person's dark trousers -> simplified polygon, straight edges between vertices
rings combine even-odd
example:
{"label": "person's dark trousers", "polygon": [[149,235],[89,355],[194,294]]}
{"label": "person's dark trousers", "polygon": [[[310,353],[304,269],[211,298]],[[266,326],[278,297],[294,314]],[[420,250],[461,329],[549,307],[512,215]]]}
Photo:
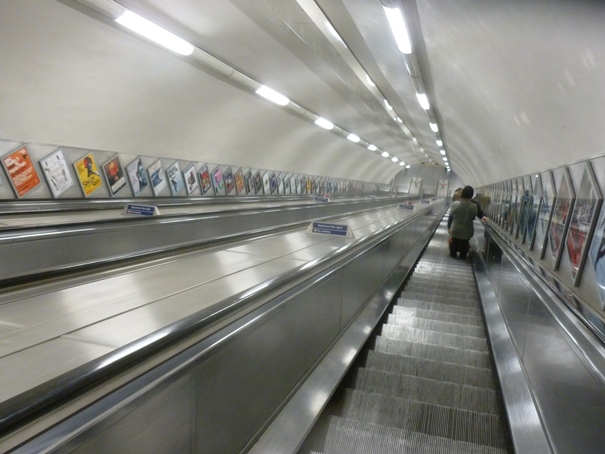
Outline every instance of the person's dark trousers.
{"label": "person's dark trousers", "polygon": [[462,259],[466,258],[468,252],[470,248],[469,241],[464,239],[452,238],[450,245],[449,243],[450,255],[451,257],[456,258],[458,253],[460,253],[460,258]]}

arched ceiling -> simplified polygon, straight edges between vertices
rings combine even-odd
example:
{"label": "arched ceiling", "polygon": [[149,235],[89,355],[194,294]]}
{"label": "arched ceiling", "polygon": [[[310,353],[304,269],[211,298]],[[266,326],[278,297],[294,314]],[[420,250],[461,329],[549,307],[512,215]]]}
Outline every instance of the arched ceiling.
{"label": "arched ceiling", "polygon": [[[402,167],[365,148],[370,143],[409,164],[444,165],[425,111],[420,107],[402,54],[398,50],[379,0],[42,0],[3,0],[0,4],[0,139],[38,142],[296,172],[387,183]],[[415,54],[452,169],[466,182],[478,186],[604,154],[602,121],[605,111],[605,30],[605,8],[599,2],[547,0],[522,1],[506,0],[391,0],[387,3],[402,6],[412,35]],[[126,31],[109,16],[90,7],[91,2],[100,5],[98,9],[117,4],[154,21],[248,77],[287,96],[294,104],[285,109],[256,96],[254,90],[218,73],[192,58],[178,56]],[[339,127],[328,132],[314,125],[310,114],[324,116]],[[359,145],[345,139],[349,131],[363,138]],[[338,40],[325,25],[328,20],[344,42]],[[395,111],[387,111],[381,98],[385,97]],[[364,77],[367,72],[377,87],[372,87]]]}

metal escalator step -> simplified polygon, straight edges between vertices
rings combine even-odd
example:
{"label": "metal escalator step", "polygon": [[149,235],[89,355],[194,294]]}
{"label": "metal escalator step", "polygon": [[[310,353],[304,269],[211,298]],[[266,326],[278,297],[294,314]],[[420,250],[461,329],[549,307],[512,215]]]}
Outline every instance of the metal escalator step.
{"label": "metal escalator step", "polygon": [[456,334],[469,337],[481,338],[485,339],[485,332],[483,326],[471,325],[439,320],[434,320],[418,317],[412,317],[389,314],[387,324],[394,326],[406,327],[434,331],[438,331],[443,333]]}
{"label": "metal escalator step", "polygon": [[470,299],[477,300],[477,295],[475,291],[461,291],[449,290],[430,288],[425,288],[417,286],[410,288],[406,286],[403,292],[407,292],[420,294],[434,296],[441,296],[451,298]]}
{"label": "metal escalator step", "polygon": [[398,326],[386,324],[382,326],[381,335],[388,338],[423,343],[431,345],[443,346],[456,348],[464,350],[469,350],[483,352],[489,352],[486,338],[478,338],[427,330],[411,328],[403,328]]}
{"label": "metal escalator step", "polygon": [[422,293],[414,292],[406,292],[402,295],[406,298],[413,299],[422,300],[441,303],[469,307],[477,307],[478,304],[476,298],[463,298],[451,297],[444,295],[441,296],[437,295],[426,295]]}
{"label": "metal escalator step", "polygon": [[417,308],[419,309],[432,310],[446,313],[450,313],[480,317],[481,315],[480,309],[477,307],[459,306],[451,304],[433,302],[403,297],[398,300],[396,306]]}
{"label": "metal escalator step", "polygon": [[476,289],[465,285],[461,285],[454,282],[448,283],[426,282],[417,282],[412,279],[406,284],[405,289],[407,291],[417,291],[430,290],[434,292],[444,292],[455,293],[463,295],[472,295],[477,297],[478,294]]}
{"label": "metal escalator step", "polygon": [[491,389],[495,389],[495,384],[492,370],[488,368],[482,368],[407,356],[395,355],[371,350],[367,352],[364,365],[367,368],[402,374],[418,376],[435,380]]}
{"label": "metal escalator step", "polygon": [[355,420],[331,416],[330,423],[326,445],[325,454],[405,454],[409,453],[422,454],[455,454],[459,453],[472,454],[505,454],[506,451],[502,449],[439,437],[432,436],[417,432],[411,432],[386,426],[382,426]]}
{"label": "metal escalator step", "polygon": [[468,287],[472,288],[476,285],[474,279],[472,272],[464,273],[456,272],[449,267],[441,269],[432,267],[416,267],[410,280],[414,280],[416,282],[430,281],[443,283],[444,282],[453,282],[459,285],[463,284]]}
{"label": "metal escalator step", "polygon": [[365,368],[361,367],[357,369],[352,387],[356,389],[402,398],[439,405],[484,413],[495,414],[499,413],[496,394],[494,390],[451,383],[420,377],[400,374]]}
{"label": "metal escalator step", "polygon": [[470,326],[484,327],[483,322],[481,318],[477,316],[473,316],[450,313],[440,311],[415,308],[411,308],[395,305],[392,312],[389,316],[393,316],[393,320],[397,320],[400,318],[410,318],[412,317],[438,321],[462,324]]}
{"label": "metal escalator step", "polygon": [[342,409],[338,416],[401,429],[412,432],[416,432],[500,448],[506,448],[504,430],[501,419],[498,415],[475,412],[421,402],[353,389],[347,389],[344,394]]}
{"label": "metal escalator step", "polygon": [[470,350],[462,350],[457,348],[433,345],[396,339],[391,339],[381,336],[376,336],[374,349],[380,352],[398,355],[410,356],[458,364],[467,365],[475,367],[487,368],[491,367],[489,353]]}

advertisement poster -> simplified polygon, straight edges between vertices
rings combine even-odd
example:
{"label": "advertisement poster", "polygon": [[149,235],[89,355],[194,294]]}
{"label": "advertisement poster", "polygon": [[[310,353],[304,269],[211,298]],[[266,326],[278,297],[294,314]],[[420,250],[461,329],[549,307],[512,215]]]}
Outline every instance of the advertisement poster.
{"label": "advertisement poster", "polygon": [[148,180],[141,160],[142,159],[138,158],[126,166],[126,169],[129,180],[135,196],[137,195],[148,186]]}
{"label": "advertisement poster", "polygon": [[2,163],[9,177],[12,186],[18,198],[20,198],[38,186],[41,182],[33,162],[31,160],[27,148],[24,146],[19,149],[10,153],[2,158]]}
{"label": "advertisement poster", "polygon": [[246,192],[251,195],[255,193],[254,184],[254,179],[251,171],[250,170],[245,174],[245,178]]}
{"label": "advertisement poster", "polygon": [[168,180],[170,184],[171,195],[176,196],[184,187],[184,181],[180,169],[178,162],[174,162],[167,170]]}
{"label": "advertisement poster", "polygon": [[211,188],[212,186],[211,180],[209,172],[207,165],[203,165],[199,172],[200,180],[200,182],[203,196],[204,195],[206,195]]}
{"label": "advertisement poster", "polygon": [[244,195],[246,194],[245,187],[245,180],[243,172],[241,168],[235,173],[235,180],[236,190],[238,195]]}
{"label": "advertisement poster", "polygon": [[589,253],[589,260],[594,269],[598,286],[598,290],[601,303],[601,309],[605,308],[605,210],[602,210],[596,225],[596,227]]}
{"label": "advertisement poster", "polygon": [[291,178],[288,174],[284,180],[284,194],[288,194],[289,196],[292,192],[291,191]]}
{"label": "advertisement poster", "polygon": [[76,175],[83,191],[84,195],[87,197],[103,185],[97,164],[92,152],[90,153],[73,164],[76,172]]}
{"label": "advertisement poster", "polygon": [[62,149],[59,149],[39,161],[42,169],[53,197],[58,197],[68,189],[74,185],[75,183],[70,172],[69,167],[64,157]]}
{"label": "advertisement poster", "polygon": [[556,195],[553,178],[551,172],[547,172],[542,175],[542,190],[543,190],[536,229],[535,247],[540,251],[540,258],[543,258],[546,252],[545,244],[547,239],[548,228],[552,214],[554,203],[556,199]]}
{"label": "advertisement poster", "polygon": [[276,194],[278,191],[278,179],[276,174],[274,173],[272,173],[270,177],[270,193],[272,194]]}
{"label": "advertisement poster", "polygon": [[191,194],[198,186],[194,164],[190,164],[183,172],[184,176],[185,184],[187,190],[187,194]]}
{"label": "advertisement poster", "polygon": [[262,179],[263,183],[264,194],[267,195],[271,194],[270,178],[268,172],[265,172]]}
{"label": "advertisement poster", "polygon": [[260,171],[257,171],[254,177],[254,186],[255,194],[263,194],[263,183],[261,175],[260,176]]}
{"label": "advertisement poster", "polygon": [[222,172],[219,166],[212,173],[212,181],[214,188],[215,194],[217,195],[222,192],[222,191],[224,187],[224,182]]}
{"label": "advertisement poster", "polygon": [[114,196],[122,189],[127,185],[122,166],[120,163],[117,155],[103,165],[103,171],[107,182],[109,187],[110,195]]}
{"label": "advertisement poster", "polygon": [[148,168],[149,177],[153,191],[156,196],[160,194],[166,187],[167,184],[161,160],[158,160]]}
{"label": "advertisement poster", "polygon": [[589,161],[585,167],[580,187],[572,213],[566,240],[567,249],[571,265],[572,277],[576,286],[578,285],[581,271],[585,261],[585,247],[592,233],[594,221],[602,202],[601,194],[595,179]]}
{"label": "advertisement poster", "polygon": [[534,243],[534,235],[536,228],[542,195],[542,189],[541,180],[538,176],[535,180],[533,190],[533,196],[529,207],[527,228],[526,241],[530,248],[530,250],[533,249]]}
{"label": "advertisement poster", "polygon": [[561,178],[561,182],[558,195],[554,205],[550,226],[548,234],[551,256],[554,261],[554,268],[557,269],[559,263],[561,248],[565,234],[570,214],[573,207],[574,199],[573,188],[571,187],[570,180],[567,169],[565,171]]}
{"label": "advertisement poster", "polygon": [[223,177],[227,195],[234,195],[235,186],[235,182],[231,166],[224,172]]}

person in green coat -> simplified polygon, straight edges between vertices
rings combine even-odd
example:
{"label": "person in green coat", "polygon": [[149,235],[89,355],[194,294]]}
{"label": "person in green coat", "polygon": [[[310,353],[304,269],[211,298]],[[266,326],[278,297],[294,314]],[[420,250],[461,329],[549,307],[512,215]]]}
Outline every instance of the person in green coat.
{"label": "person in green coat", "polygon": [[489,220],[484,215],[478,204],[471,200],[474,194],[474,189],[470,186],[466,186],[461,190],[460,200],[453,203],[450,212],[448,220],[448,232],[452,236],[449,243],[450,257],[457,258],[458,252],[461,259],[465,259],[470,248],[469,240],[474,234],[473,222],[476,216],[484,221]]}

